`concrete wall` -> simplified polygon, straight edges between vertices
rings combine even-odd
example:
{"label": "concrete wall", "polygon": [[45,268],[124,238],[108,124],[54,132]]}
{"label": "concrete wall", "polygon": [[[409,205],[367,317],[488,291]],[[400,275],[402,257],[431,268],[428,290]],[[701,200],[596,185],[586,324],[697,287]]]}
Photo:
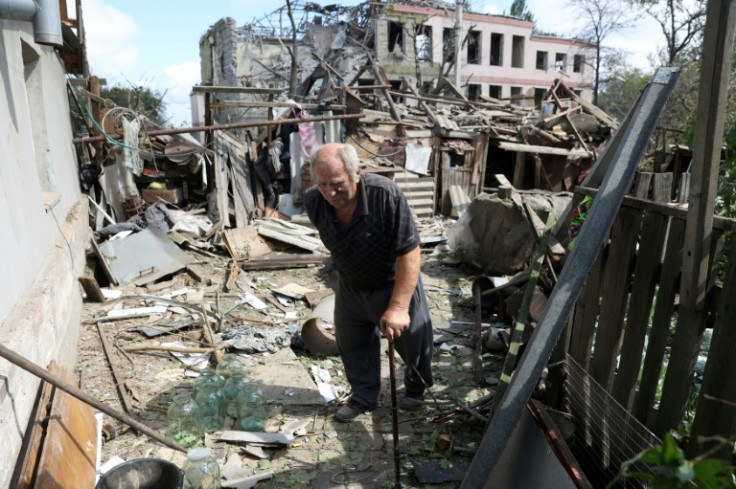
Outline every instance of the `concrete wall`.
{"label": "concrete wall", "polygon": [[[0,343],[45,368],[51,360],[73,370],[81,309],[81,295],[77,279],[85,265],[84,251],[91,235],[87,222],[87,204],[80,192],[75,151],[73,146],[63,62],[52,47],[35,44],[31,22],[0,20],[0,142],[0,288]],[[8,487],[38,387],[38,379],[0,359],[0,438],[3,442],[0,460],[0,487]]]}
{"label": "concrete wall", "polygon": [[[590,100],[592,95],[593,71],[592,66],[584,65],[580,73],[573,72],[574,55],[582,55],[589,64],[595,59],[595,51],[592,45],[569,39],[537,36],[532,34],[533,23],[509,17],[472,13],[465,13],[463,17],[462,38],[466,36],[468,28],[478,32],[480,56],[477,64],[468,64],[467,44],[462,47],[460,59],[460,83],[480,84],[482,95],[489,95],[489,85],[498,85],[502,87],[501,97],[511,97],[511,87],[520,87],[523,95],[533,96],[535,89],[548,89],[556,79],[562,77],[568,87],[580,91],[583,98]],[[376,23],[376,42],[378,59],[391,79],[400,79],[401,75],[414,74],[416,70],[413,42],[416,25],[430,26],[432,30],[432,62],[422,62],[418,65],[425,75],[433,71],[438,75],[443,55],[443,29],[453,29],[456,21],[454,10],[445,11],[402,5],[394,5],[387,9],[385,17]],[[388,21],[403,23],[405,41],[402,54],[395,48],[391,54],[388,50]],[[491,34],[503,35],[502,64],[498,66],[491,66]],[[514,35],[523,38],[524,49],[523,66],[511,67],[513,40]],[[555,67],[556,53],[567,55],[566,69],[560,74]],[[537,69],[536,56],[538,51],[548,52],[548,61],[543,69]],[[454,69],[450,74],[450,79],[454,78]],[[533,105],[530,101],[521,105]]]}

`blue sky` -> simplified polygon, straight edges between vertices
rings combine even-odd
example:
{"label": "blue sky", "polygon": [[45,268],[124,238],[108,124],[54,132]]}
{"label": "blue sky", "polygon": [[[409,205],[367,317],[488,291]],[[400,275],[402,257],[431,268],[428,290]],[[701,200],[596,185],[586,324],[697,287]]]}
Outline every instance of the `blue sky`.
{"label": "blue sky", "polygon": [[[200,83],[198,39],[218,20],[228,16],[234,18],[238,25],[242,25],[273,11],[285,4],[285,0],[83,0],[82,6],[87,37],[88,58],[92,74],[106,78],[109,85],[148,85],[164,94],[172,126],[190,126],[189,95],[192,86]],[[662,42],[658,29],[645,19],[626,31],[610,38],[608,43],[630,53],[629,62],[642,67],[648,67],[647,55],[655,51]],[[566,5],[566,0],[529,0],[527,4],[534,15],[540,29],[570,36],[575,30],[575,21]],[[512,0],[471,0],[472,10],[500,14],[508,11]],[[324,5],[337,3],[354,6],[359,0],[311,0]]]}

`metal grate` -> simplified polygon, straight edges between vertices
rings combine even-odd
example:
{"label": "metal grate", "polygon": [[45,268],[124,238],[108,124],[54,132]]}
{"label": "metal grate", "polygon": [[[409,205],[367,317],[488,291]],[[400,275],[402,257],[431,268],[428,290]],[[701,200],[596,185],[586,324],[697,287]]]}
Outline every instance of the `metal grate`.
{"label": "metal grate", "polygon": [[[566,363],[565,400],[566,408],[573,416],[576,432],[571,449],[594,487],[603,487],[618,474],[622,463],[654,445],[662,442],[622,406],[572,358],[568,354]],[[646,487],[642,481],[630,480],[619,483],[616,488],[637,488]],[[643,464],[635,469],[640,472],[653,473],[649,467]]]}

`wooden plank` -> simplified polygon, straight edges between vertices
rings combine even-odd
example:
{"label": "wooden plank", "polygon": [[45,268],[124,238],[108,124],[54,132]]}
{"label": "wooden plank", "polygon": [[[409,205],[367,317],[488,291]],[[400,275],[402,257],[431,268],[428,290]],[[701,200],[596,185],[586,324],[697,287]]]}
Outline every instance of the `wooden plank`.
{"label": "wooden plank", "polygon": [[267,256],[255,258],[245,261],[240,261],[239,263],[241,270],[253,270],[282,269],[308,267],[325,264],[330,257],[330,254],[305,254],[299,255],[294,254],[290,255],[283,255]]}
{"label": "wooden plank", "polygon": [[[34,487],[38,489],[62,489],[90,488],[94,487],[95,481],[97,443],[97,423],[91,407],[58,388],[54,392],[48,427]],[[69,382],[72,376],[64,370],[57,374]]]}
{"label": "wooden plank", "polygon": [[241,94],[249,94],[266,95],[270,94],[277,95],[281,94],[285,90],[278,88],[267,88],[247,87],[225,86],[210,86],[196,85],[191,88],[194,93],[218,93]]}
{"label": "wooden plank", "polygon": [[[680,292],[680,306],[678,310],[678,319],[670,351],[670,356],[662,390],[662,402],[655,421],[653,432],[663,434],[668,430],[676,428],[684,414],[690,395],[693,373],[707,319],[709,313],[706,300],[703,308],[696,310],[682,306],[682,292]],[[720,231],[713,231],[711,235],[711,248],[708,257],[708,274],[705,278],[706,284],[705,291],[707,295],[714,285],[722,251],[725,237]],[[671,377],[670,375],[682,375],[686,381],[680,378]],[[684,263],[687,259],[683,258],[683,281],[684,279]],[[682,291],[682,282],[679,287]]]}
{"label": "wooden plank", "polygon": [[[736,335],[733,330],[733,326],[736,322],[736,304],[731,300],[722,300],[719,305],[701,389],[687,452],[691,454],[700,454],[714,447],[714,442],[699,442],[701,437],[721,436],[731,441],[717,452],[717,456],[730,461],[736,430],[736,384],[733,380],[733,373],[736,369]],[[736,298],[736,245],[732,243],[729,260],[729,265],[724,280],[723,298]]]}
{"label": "wooden plank", "polygon": [[654,173],[653,196],[653,200],[656,202],[666,203],[671,202],[673,174],[668,172],[668,173]]}
{"label": "wooden plank", "polygon": [[[615,399],[628,410],[632,406],[634,392],[643,357],[643,348],[655,292],[661,268],[662,252],[666,233],[668,217],[644,211],[642,227],[642,237],[639,243],[639,250],[637,255],[630,303],[626,319],[625,334],[621,350],[621,355],[613,385],[612,394]],[[670,269],[664,273],[673,273]]]}
{"label": "wooden plank", "polygon": [[229,182],[227,163],[227,158],[229,154],[227,147],[223,139],[224,137],[222,131],[215,132],[214,178],[214,184],[217,196],[216,201],[216,206],[219,219],[217,223],[223,227],[230,227],[229,206],[228,190]]}
{"label": "wooden plank", "polygon": [[514,166],[513,181],[513,186],[519,189],[524,187],[524,183],[526,162],[526,153],[519,151],[516,155]]}
{"label": "wooden plank", "polygon": [[229,146],[229,156],[230,160],[233,192],[233,199],[235,207],[236,227],[240,228],[248,226],[250,217],[253,213],[255,209],[255,201],[252,190],[252,175],[249,164],[246,158],[246,145],[229,135],[224,135],[224,139]]}
{"label": "wooden plank", "polygon": [[78,280],[82,286],[86,294],[88,300],[92,302],[104,302],[105,298],[96,280],[92,277],[88,277],[80,276]]}
{"label": "wooden plank", "polygon": [[631,266],[641,221],[641,214],[633,209],[622,208],[611,233],[611,243],[602,278],[600,315],[595,337],[594,352],[590,362],[589,372],[594,379],[606,389],[610,388],[623,325],[631,275]]}
{"label": "wooden plank", "polygon": [[650,334],[639,385],[639,389],[634,401],[633,414],[641,422],[651,428],[653,420],[653,415],[652,411],[670,330],[670,322],[674,308],[674,301],[679,285],[680,276],[679,272],[682,261],[682,241],[684,234],[685,224],[683,220],[671,219],[670,226],[667,239],[663,264],[663,270],[667,272],[662,274],[656,299]]}
{"label": "wooden plank", "polygon": [[603,249],[598,252],[597,258],[590,271],[584,285],[583,290],[576,304],[573,320],[569,353],[571,357],[587,371],[592,346],[593,334],[599,311],[601,276],[602,267],[607,250]]}
{"label": "wooden plank", "polygon": [[641,199],[648,199],[650,186],[653,177],[653,173],[649,172],[639,172],[637,175],[637,179],[634,194],[635,197]]}
{"label": "wooden plank", "polygon": [[[639,199],[631,196],[626,196],[623,205],[629,207],[650,210],[669,216],[676,218],[683,221],[687,219],[687,209],[680,206],[651,202],[653,201]],[[736,219],[719,216],[714,216],[713,223],[713,229],[736,231]],[[594,197],[597,193],[597,189],[582,187],[576,187],[576,194],[588,195]]]}
{"label": "wooden plank", "polygon": [[[24,447],[22,450],[22,456],[17,465],[18,477],[14,473],[13,481],[19,481],[13,486],[17,489],[31,489],[34,483],[41,452],[42,444],[45,434],[45,429],[46,421],[49,415],[50,402],[54,387],[50,384],[42,381],[39,386],[39,393],[24,439]],[[52,362],[52,369],[55,364]]]}
{"label": "wooden plank", "polygon": [[688,398],[692,372],[697,358],[697,350],[692,347],[698,344],[702,333],[706,296],[707,274],[715,200],[726,113],[726,106],[731,68],[732,50],[736,28],[736,3],[722,0],[714,0],[707,3],[707,15],[702,48],[702,59],[695,132],[690,196],[684,246],[684,257],[680,296],[681,300],[678,324],[672,346],[672,353],[663,388],[662,405],[668,409],[659,413],[655,432],[660,434],[677,426],[682,419]]}
{"label": "wooden plank", "polygon": [[573,158],[589,158],[593,157],[593,152],[580,149],[570,149],[555,147],[535,145],[531,145],[522,143],[515,143],[507,141],[501,141],[498,145],[499,148],[509,151],[525,152],[529,153],[546,154],[567,156]]}

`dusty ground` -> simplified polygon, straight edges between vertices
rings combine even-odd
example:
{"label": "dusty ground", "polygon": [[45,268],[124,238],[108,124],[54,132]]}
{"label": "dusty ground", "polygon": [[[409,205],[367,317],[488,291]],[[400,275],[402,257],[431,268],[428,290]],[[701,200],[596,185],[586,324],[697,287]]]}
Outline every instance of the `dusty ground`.
{"label": "dusty ground", "polygon": [[[277,449],[266,448],[259,456],[243,444],[225,443],[208,434],[203,442],[224,466],[243,468],[249,474],[273,473],[273,477],[257,483],[258,488],[306,487],[323,488],[367,488],[394,487],[394,465],[387,355],[384,355],[384,392],[379,409],[349,424],[337,423],[333,417],[348,388],[339,358],[310,355],[305,350],[285,348],[273,353],[242,356],[250,377],[263,383],[270,398],[268,432],[285,431],[295,434],[294,444]],[[127,320],[105,321],[107,310],[149,305],[139,297],[144,294],[159,296],[186,287],[188,293],[173,299],[200,307],[204,303],[213,310],[225,311],[243,290],[237,288],[229,294],[221,292],[227,264],[225,259],[192,254],[212,280],[211,286],[195,281],[186,271],[145,287],[125,286],[122,298],[101,304],[87,303],[79,347],[79,372],[83,389],[119,410],[123,409],[100,338],[98,323],[111,344],[111,359],[120,377],[129,387],[134,417],[162,434],[165,430],[165,412],[176,392],[191,392],[193,378],[185,375],[184,365],[167,351],[122,352],[131,346],[152,345],[178,340],[189,346],[200,346],[201,322],[172,334],[149,338],[137,330],[142,325],[166,325],[193,318],[185,309],[171,309],[163,315]],[[401,479],[403,487],[434,487],[419,481],[414,468],[426,464],[443,473],[457,472],[469,464],[482,435],[485,424],[459,407],[489,394],[488,386],[477,386],[474,380],[469,331],[435,346],[433,398],[419,413],[399,413]],[[472,271],[441,264],[446,255],[440,248],[423,248],[423,272],[436,333],[454,321],[473,321],[471,290]],[[117,433],[102,446],[102,463],[114,456],[127,460],[149,456],[168,459],[181,466],[185,456],[142,435],[137,436],[123,424],[106,416],[105,420]],[[285,270],[240,272],[239,283],[264,300],[275,287],[296,283],[313,290],[325,288],[330,279],[322,267]],[[250,324],[255,328],[297,329],[312,312],[305,300],[299,300],[293,306],[299,319],[289,320],[270,302],[264,313],[244,304],[228,313],[224,331]],[[309,372],[314,364],[330,372],[333,384],[344,391],[340,400],[323,404]],[[503,358],[486,354],[483,361],[485,377],[496,378]],[[457,487],[460,482],[445,482],[436,487]],[[400,386],[402,364],[396,362]]]}

